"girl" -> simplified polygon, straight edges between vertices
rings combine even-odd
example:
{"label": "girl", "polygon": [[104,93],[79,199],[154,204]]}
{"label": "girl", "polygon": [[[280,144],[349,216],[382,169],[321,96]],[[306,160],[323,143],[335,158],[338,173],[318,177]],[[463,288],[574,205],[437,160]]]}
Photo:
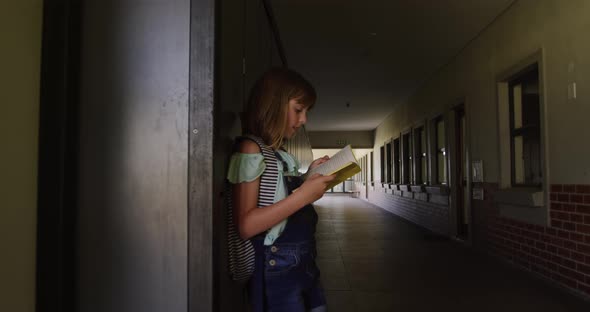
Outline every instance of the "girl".
{"label": "girl", "polygon": [[[283,312],[326,311],[326,303],[319,279],[319,271],[315,263],[316,250],[314,237],[317,220],[317,215],[311,203],[322,197],[329,182],[333,180],[335,176],[322,176],[317,174],[302,180],[298,173],[298,164],[292,155],[281,149],[284,141],[293,137],[299,127],[305,124],[307,111],[315,104],[316,94],[310,83],[297,73],[288,69],[276,68],[268,71],[257,81],[252,90],[243,117],[243,134],[256,136],[275,151],[279,173],[273,204],[265,207],[257,207],[259,193],[260,177],[265,169],[265,162],[258,144],[252,140],[242,138],[236,143],[237,151],[231,156],[227,179],[233,184],[233,217],[242,239],[250,239],[255,249],[255,269],[248,285],[250,304],[253,312],[262,312],[266,311]],[[310,169],[328,160],[327,155],[311,163]]]}

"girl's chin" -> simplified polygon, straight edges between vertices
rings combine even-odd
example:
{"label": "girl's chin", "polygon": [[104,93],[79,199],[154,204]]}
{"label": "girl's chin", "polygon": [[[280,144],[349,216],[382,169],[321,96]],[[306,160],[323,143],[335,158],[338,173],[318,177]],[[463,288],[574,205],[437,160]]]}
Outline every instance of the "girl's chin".
{"label": "girl's chin", "polygon": [[284,136],[285,138],[289,139],[293,138],[296,134],[296,129],[291,129],[287,131]]}

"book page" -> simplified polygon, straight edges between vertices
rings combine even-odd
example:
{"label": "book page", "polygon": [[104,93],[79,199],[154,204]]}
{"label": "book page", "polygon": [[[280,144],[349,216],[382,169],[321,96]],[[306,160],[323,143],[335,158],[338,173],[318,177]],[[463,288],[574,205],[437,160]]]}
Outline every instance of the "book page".
{"label": "book page", "polygon": [[308,177],[316,173],[319,173],[323,175],[330,175],[351,163],[357,163],[357,162],[352,152],[350,145],[348,145],[334,155],[326,162],[313,169],[308,172]]}
{"label": "book page", "polygon": [[336,178],[331,182],[327,185],[326,190],[327,190],[342,182],[346,180],[350,177],[361,171],[360,167],[355,163],[348,163],[350,164],[346,166],[340,170],[336,173]]}

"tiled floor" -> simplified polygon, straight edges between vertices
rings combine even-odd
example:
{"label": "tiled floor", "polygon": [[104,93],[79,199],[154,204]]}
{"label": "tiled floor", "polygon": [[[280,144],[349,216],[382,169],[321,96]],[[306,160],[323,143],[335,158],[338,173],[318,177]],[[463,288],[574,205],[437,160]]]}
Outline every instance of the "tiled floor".
{"label": "tiled floor", "polygon": [[435,236],[412,224],[362,200],[336,195],[327,195],[315,203],[320,219],[316,236],[318,241],[318,264],[321,270],[323,284],[327,294],[329,312],[370,311],[503,311],[590,311],[590,304],[547,285],[494,259],[473,252],[459,243]]}

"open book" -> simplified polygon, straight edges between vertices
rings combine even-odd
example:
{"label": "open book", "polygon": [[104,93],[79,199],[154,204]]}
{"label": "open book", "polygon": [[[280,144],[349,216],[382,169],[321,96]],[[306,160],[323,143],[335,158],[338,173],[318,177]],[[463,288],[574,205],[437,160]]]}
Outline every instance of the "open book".
{"label": "open book", "polygon": [[329,189],[342,182],[361,171],[361,169],[353,153],[350,145],[348,145],[334,155],[326,162],[308,171],[306,176],[311,176],[316,173],[324,175],[329,175],[336,174],[336,178],[328,185],[326,189]]}

